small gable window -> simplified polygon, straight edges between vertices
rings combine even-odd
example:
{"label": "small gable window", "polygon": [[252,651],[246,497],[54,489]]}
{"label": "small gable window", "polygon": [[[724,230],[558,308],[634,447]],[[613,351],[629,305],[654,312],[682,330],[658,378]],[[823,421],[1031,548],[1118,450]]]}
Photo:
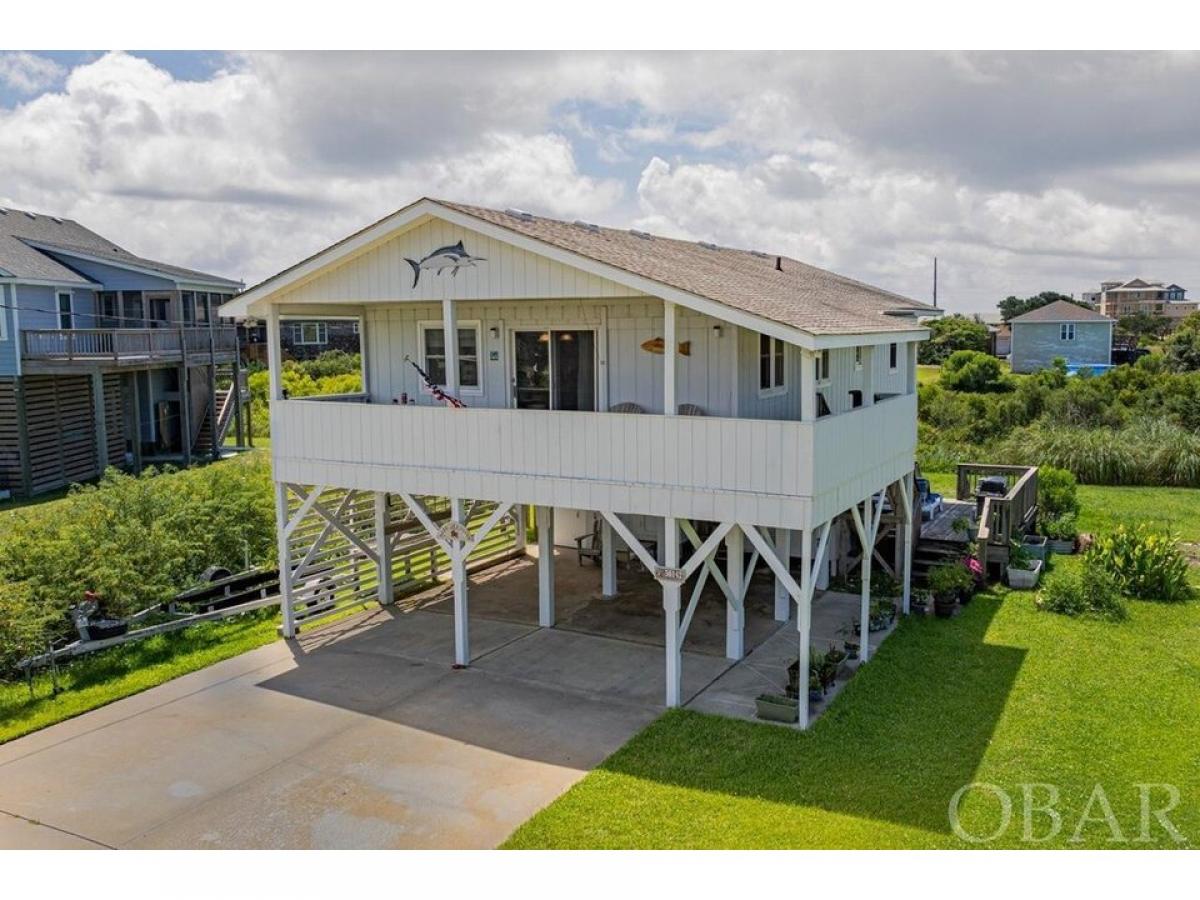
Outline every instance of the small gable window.
{"label": "small gable window", "polygon": [[898,367],[898,343],[891,343],[889,346],[889,368],[894,372]]}
{"label": "small gable window", "polygon": [[1075,323],[1060,323],[1060,341],[1075,341]]}

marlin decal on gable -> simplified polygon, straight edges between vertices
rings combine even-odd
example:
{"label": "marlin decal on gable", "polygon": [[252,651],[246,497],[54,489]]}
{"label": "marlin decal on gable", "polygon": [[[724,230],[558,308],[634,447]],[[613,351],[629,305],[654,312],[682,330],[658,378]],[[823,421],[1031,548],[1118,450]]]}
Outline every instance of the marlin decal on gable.
{"label": "marlin decal on gable", "polygon": [[462,239],[454,245],[444,246],[433,251],[420,260],[405,258],[414,271],[414,279],[412,287],[415,289],[419,281],[421,271],[426,269],[434,270],[435,274],[440,274],[447,268],[451,269],[452,277],[456,276],[458,269],[466,267],[474,267],[476,262],[487,261],[482,257],[473,257],[466,251]]}

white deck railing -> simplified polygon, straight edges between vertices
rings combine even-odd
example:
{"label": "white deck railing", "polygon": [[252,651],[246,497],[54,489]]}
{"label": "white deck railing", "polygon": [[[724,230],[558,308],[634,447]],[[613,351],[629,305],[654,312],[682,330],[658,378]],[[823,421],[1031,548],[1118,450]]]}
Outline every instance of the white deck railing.
{"label": "white deck railing", "polygon": [[878,490],[911,468],[916,436],[916,397],[904,396],[813,423],[768,420],[495,409],[465,409],[291,400],[272,403],[272,444],[276,478],[281,481],[659,515],[715,520],[742,519],[760,524],[806,527],[812,514],[845,494]]}
{"label": "white deck railing", "polygon": [[182,358],[184,347],[189,356],[205,356],[212,349],[219,353],[235,351],[237,346],[236,328],[221,325],[211,331],[205,327],[174,327],[131,329],[30,329],[22,332],[22,356],[31,360],[152,361]]}

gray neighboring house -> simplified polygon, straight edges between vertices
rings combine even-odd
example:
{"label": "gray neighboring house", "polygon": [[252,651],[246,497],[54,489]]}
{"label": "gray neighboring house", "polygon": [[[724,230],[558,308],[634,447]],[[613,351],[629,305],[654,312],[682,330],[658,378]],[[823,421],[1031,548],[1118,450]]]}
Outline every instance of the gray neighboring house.
{"label": "gray neighboring house", "polygon": [[241,382],[235,326],[218,322],[218,307],[243,287],[237,281],[135,256],[108,239],[69,219],[0,207],[0,491],[26,497],[97,477],[110,465],[138,470],[146,462],[190,463],[196,457],[216,457],[231,422],[243,433],[243,393],[228,387]]}
{"label": "gray neighboring house", "polygon": [[1112,337],[1115,320],[1089,309],[1064,301],[1056,301],[1010,320],[1011,335],[1011,364],[1013,372],[1029,373],[1051,366],[1055,358],[1064,358],[1069,366],[1111,366]]}

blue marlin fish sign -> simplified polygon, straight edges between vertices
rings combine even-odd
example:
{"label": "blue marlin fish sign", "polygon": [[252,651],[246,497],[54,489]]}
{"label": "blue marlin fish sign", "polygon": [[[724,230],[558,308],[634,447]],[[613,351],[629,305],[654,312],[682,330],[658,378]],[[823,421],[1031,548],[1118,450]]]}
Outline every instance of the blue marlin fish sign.
{"label": "blue marlin fish sign", "polygon": [[477,262],[487,261],[484,257],[472,257],[465,249],[461,240],[454,245],[444,246],[433,251],[420,260],[405,258],[415,273],[412,287],[415,289],[419,281],[422,270],[433,270],[435,274],[440,274],[447,269],[451,270],[452,277],[457,275],[459,268],[474,267]]}

